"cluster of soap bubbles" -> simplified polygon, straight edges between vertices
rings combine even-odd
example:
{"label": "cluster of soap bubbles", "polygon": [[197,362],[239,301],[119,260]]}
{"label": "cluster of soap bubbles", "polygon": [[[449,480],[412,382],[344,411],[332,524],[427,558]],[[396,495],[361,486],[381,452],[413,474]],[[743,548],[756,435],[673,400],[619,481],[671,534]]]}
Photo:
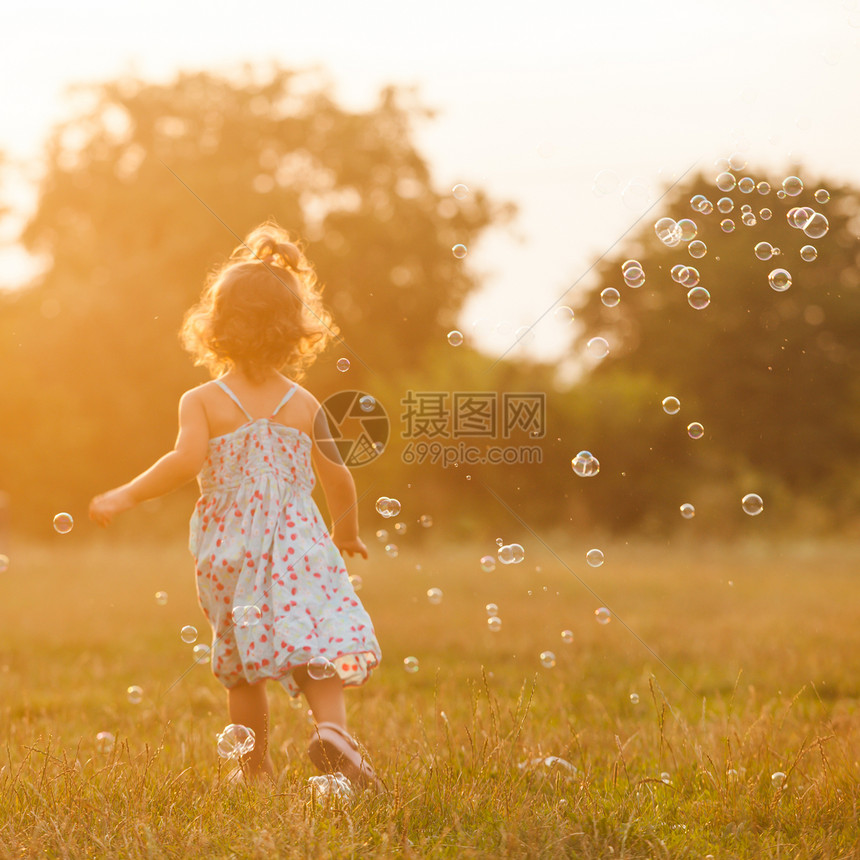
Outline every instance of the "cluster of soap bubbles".
{"label": "cluster of soap bubbles", "polygon": [[333,799],[345,800],[351,798],[353,794],[353,788],[347,777],[341,771],[336,773],[324,774],[312,776],[308,780],[313,802],[319,804],[329,802]]}
{"label": "cluster of soap bubbles", "polygon": [[252,752],[255,746],[255,735],[254,730],[241,724],[228,724],[217,736],[217,752],[220,758],[237,761]]}
{"label": "cluster of soap bubbles", "polygon": [[255,605],[238,605],[233,607],[231,614],[232,621],[235,627],[243,629],[256,626],[260,624],[262,616],[260,608]]}
{"label": "cluster of soap bubbles", "polygon": [[575,474],[581,477],[591,477],[599,474],[600,464],[597,458],[587,450],[582,450],[572,459],[571,464],[573,470]]}
{"label": "cluster of soap bubbles", "polygon": [[511,544],[504,544],[499,547],[497,553],[498,559],[501,563],[506,565],[513,564],[519,564],[524,560],[525,556],[524,548],[519,544],[513,543]]}
{"label": "cluster of soap bubbles", "polygon": [[632,259],[628,259],[622,265],[622,276],[627,286],[634,289],[641,287],[645,282],[645,274],[642,265],[638,260]]}
{"label": "cluster of soap bubbles", "polygon": [[386,496],[380,496],[376,502],[376,511],[385,518],[391,518],[399,515],[401,508],[401,502],[395,498],[390,498]]}
{"label": "cluster of soap bubbles", "polygon": [[337,676],[337,669],[333,662],[323,655],[316,655],[310,659],[306,665],[307,675],[314,680],[323,680]]}

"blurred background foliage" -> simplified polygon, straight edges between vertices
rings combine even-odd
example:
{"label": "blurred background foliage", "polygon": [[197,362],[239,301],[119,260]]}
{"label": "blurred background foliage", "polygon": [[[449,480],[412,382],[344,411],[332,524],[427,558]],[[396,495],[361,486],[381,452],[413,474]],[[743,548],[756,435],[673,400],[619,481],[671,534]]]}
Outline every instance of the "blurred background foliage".
{"label": "blurred background foliage", "polygon": [[[368,530],[384,524],[372,509],[379,494],[401,498],[405,523],[427,514],[449,533],[495,535],[502,528],[524,537],[524,528],[662,532],[682,528],[729,535],[745,521],[739,498],[749,491],[765,497],[764,529],[847,530],[858,524],[860,429],[860,298],[858,190],[833,181],[810,182],[800,197],[776,197],[781,178],[751,167],[742,171],[774,186],[767,197],[733,190],[735,231],[721,230],[722,214],[693,212],[691,196],[723,197],[703,174],[679,183],[642,219],[620,248],[599,261],[589,287],[573,294],[568,360],[549,365],[527,360],[519,348],[499,359],[445,341],[467,296],[481,286],[467,263],[451,255],[453,244],[474,245],[486,229],[510,223],[516,210],[473,187],[462,201],[437,186],[413,140],[414,123],[433,121],[409,89],[386,88],[367,112],[349,112],[335,103],[326,85],[312,75],[275,68],[231,80],[208,73],[183,74],[166,86],[129,78],[86,89],[90,107],[56,129],[47,147],[37,205],[20,241],[44,262],[44,270],[29,287],[0,292],[0,387],[3,403],[0,485],[12,499],[13,523],[22,532],[45,533],[58,509],[83,519],[89,496],[134,475],[166,450],[174,441],[178,395],[207,378],[182,352],[176,335],[184,311],[197,297],[205,276],[251,228],[270,216],[303,238],[343,337],[311,369],[305,383],[321,399],[345,387],[370,391],[392,419],[392,439],[383,457],[355,473]],[[539,445],[543,463],[442,467],[402,463],[401,400],[408,391],[546,392],[546,437],[495,442]],[[694,261],[683,244],[670,250],[655,237],[653,222],[663,215],[694,220],[708,254]],[[828,215],[830,231],[815,242],[818,260],[802,262],[798,248],[811,241],[785,222],[787,209],[808,204]],[[145,512],[158,534],[182,532],[195,491],[191,488]],[[693,310],[669,270],[679,262],[696,266],[712,300],[705,310]],[[583,447],[599,456],[602,471],[592,480],[575,477],[569,461]],[[645,270],[645,285],[630,289],[621,278],[622,262],[633,256]],[[769,289],[767,275],[777,265],[791,270],[794,284],[783,294]],[[738,211],[744,202],[773,209],[773,218],[745,226]],[[588,359],[586,342],[597,334],[607,338],[611,353],[599,362]],[[780,247],[780,257],[760,262],[751,249],[761,240]],[[660,401],[671,393],[682,401],[678,415],[665,415]],[[622,301],[610,309],[599,298],[605,287],[618,288]],[[696,419],[706,427],[703,440],[689,440],[685,426]],[[696,521],[682,521],[677,510],[684,501],[697,505]],[[583,368],[572,384],[557,372],[565,363]],[[831,201],[818,205],[811,192],[820,185],[830,189]],[[334,362],[345,355],[352,363],[347,374],[337,372]]]}

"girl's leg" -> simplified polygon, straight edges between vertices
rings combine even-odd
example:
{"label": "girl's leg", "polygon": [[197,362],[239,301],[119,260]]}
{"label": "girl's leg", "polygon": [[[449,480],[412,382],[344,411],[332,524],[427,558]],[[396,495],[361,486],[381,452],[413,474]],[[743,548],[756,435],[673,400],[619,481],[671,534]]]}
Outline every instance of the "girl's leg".
{"label": "girl's leg", "polygon": [[228,705],[231,722],[249,727],[255,732],[255,748],[243,760],[243,766],[249,775],[258,776],[265,774],[274,779],[274,771],[273,764],[268,752],[268,702],[265,681],[249,684],[243,681],[228,690]]}
{"label": "girl's leg", "polygon": [[293,677],[297,685],[305,696],[317,723],[331,722],[346,730],[346,710],[342,683],[339,677],[335,677],[318,680],[310,678],[305,667],[301,666],[296,668],[293,672]]}

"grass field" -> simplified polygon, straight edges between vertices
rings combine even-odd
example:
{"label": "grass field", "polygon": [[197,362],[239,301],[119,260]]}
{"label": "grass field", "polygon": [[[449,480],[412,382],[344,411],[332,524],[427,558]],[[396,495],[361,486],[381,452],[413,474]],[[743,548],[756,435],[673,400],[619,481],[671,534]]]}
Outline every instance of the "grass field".
{"label": "grass field", "polygon": [[[307,785],[313,769],[304,752],[311,731],[306,715],[273,687],[272,746],[281,778],[267,789],[231,784],[215,749],[215,736],[227,722],[225,697],[206,666],[196,666],[178,630],[188,623],[209,634],[195,600],[190,560],[182,543],[130,543],[110,536],[89,541],[83,528],[40,545],[13,546],[9,570],[0,576],[0,707],[3,747],[0,765],[0,857],[381,857],[844,858],[860,856],[860,709],[860,575],[856,544],[629,544],[622,540],[599,541],[607,562],[596,570],[585,564],[586,545],[552,542],[568,569],[543,546],[525,543],[526,561],[484,573],[477,560],[495,546],[460,546],[404,535],[399,556],[391,559],[374,543],[371,560],[350,565],[365,581],[360,595],[374,617],[384,661],[367,686],[349,694],[351,728],[368,748],[389,789],[384,795],[315,805]],[[501,631],[488,631],[485,604],[498,603]],[[614,610],[610,624],[596,624],[594,610],[603,603]],[[105,730],[116,736],[113,750],[99,750],[96,735]],[[130,705],[125,690],[134,683],[143,689],[143,702]],[[430,586],[444,591],[438,606],[425,598]],[[544,649],[557,655],[553,669],[540,665]],[[414,675],[403,670],[407,655],[420,661]],[[155,603],[158,589],[169,594],[166,606]]]}

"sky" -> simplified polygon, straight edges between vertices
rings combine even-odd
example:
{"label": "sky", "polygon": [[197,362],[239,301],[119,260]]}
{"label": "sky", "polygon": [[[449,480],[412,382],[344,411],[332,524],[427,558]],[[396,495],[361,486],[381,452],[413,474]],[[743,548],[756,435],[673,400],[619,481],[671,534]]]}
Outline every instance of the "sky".
{"label": "sky", "polygon": [[[717,160],[741,152],[754,170],[778,172],[800,162],[807,182],[860,181],[860,121],[853,92],[860,75],[860,0],[703,0],[694,4],[648,4],[633,0],[589,4],[539,0],[517,4],[443,0],[421,5],[388,1],[305,3],[277,0],[238,3],[224,0],[131,0],[127,3],[34,1],[27,4],[4,4],[0,16],[5,45],[0,55],[0,148],[10,160],[3,175],[0,196],[27,210],[47,134],[72,110],[67,87],[130,74],[167,82],[180,70],[234,71],[242,64],[276,62],[290,68],[321,67],[331,79],[337,99],[355,110],[370,107],[384,84],[412,85],[437,117],[416,127],[416,139],[440,190],[462,183],[518,205],[519,214],[511,227],[489,231],[463,261],[483,277],[484,287],[465,307],[460,325],[467,339],[493,354],[509,349],[514,332],[547,312],[526,349],[548,358],[567,342],[552,308],[576,302],[577,288],[588,284],[587,268],[638,220],[659,218],[659,196],[667,184],[690,171],[718,172]],[[12,243],[18,219],[11,218],[1,231],[0,284],[22,279],[28,269]]]}

